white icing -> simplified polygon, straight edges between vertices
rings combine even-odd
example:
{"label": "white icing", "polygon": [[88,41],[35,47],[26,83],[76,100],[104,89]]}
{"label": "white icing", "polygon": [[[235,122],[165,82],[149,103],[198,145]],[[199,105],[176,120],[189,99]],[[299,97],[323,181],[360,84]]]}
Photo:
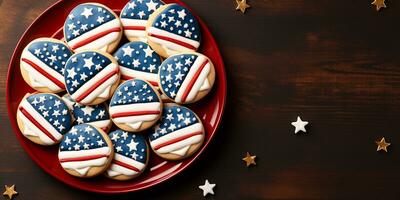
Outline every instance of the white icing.
{"label": "white icing", "polygon": [[[119,19],[117,18],[115,19],[105,23],[100,26],[93,29],[69,41],[67,41],[67,44],[71,47],[75,46],[78,43],[97,34],[114,28],[121,27],[121,23]],[[86,50],[93,49],[102,49],[107,48],[107,46],[117,40],[119,36],[119,32],[113,32],[106,35],[78,48],[74,49],[76,51]]]}
{"label": "white icing", "polygon": [[[91,79],[87,82],[85,83],[76,91],[70,96],[74,99],[76,99],[82,94],[96,83],[113,71],[117,69],[117,65],[113,63],[111,63],[102,70]],[[86,104],[91,102],[101,94],[105,92],[105,90],[108,90],[108,93],[113,84],[118,80],[119,74],[115,74],[104,82],[99,86],[83,99],[78,103]]]}
{"label": "white icing", "polygon": [[102,129],[108,127],[110,125],[111,121],[112,120],[106,119],[107,120],[103,120],[86,123],[91,125]]}
{"label": "white icing", "polygon": [[[180,103],[182,103],[182,97],[184,93],[190,82],[194,76],[201,66],[207,59],[205,56],[198,56],[191,67],[180,88],[179,89],[175,98],[175,102]],[[197,94],[200,88],[204,83],[205,80],[207,80],[208,75],[211,69],[211,67],[210,63],[207,63],[198,77],[190,92],[185,101],[187,102],[192,100]]]}
{"label": "white icing", "polygon": [[[103,157],[99,158],[85,161],[81,161],[63,162],[61,164],[63,168],[67,169],[71,169],[76,171],[82,175],[85,175],[90,168],[93,167],[102,166],[107,163],[108,159],[107,157]],[[105,155],[109,156],[110,154],[110,148],[108,147],[103,147],[99,148],[86,150],[74,151],[59,151],[58,155],[59,159],[74,158],[93,155]]]}
{"label": "white icing", "polygon": [[[119,175],[122,175],[131,176],[139,173],[135,171],[124,167],[114,163],[113,162],[107,172],[108,175],[112,177]],[[129,158],[120,154],[115,154],[114,156],[114,160],[116,160],[137,168],[140,172],[143,171],[146,166],[146,165],[135,160],[131,158]]]}
{"label": "white icing", "polygon": [[106,87],[102,93],[98,95],[98,97],[103,98],[108,98],[110,93],[111,87],[112,86],[107,86],[109,87]]}
{"label": "white icing", "polygon": [[[51,145],[56,143],[51,139],[37,127],[20,111],[18,109],[18,117],[20,118],[23,123],[25,128],[22,132],[23,135],[28,136],[37,136],[44,143],[48,145]],[[40,123],[40,125],[44,127],[57,141],[61,141],[62,135],[41,115],[32,107],[26,99],[24,99],[21,104],[20,106],[24,108],[36,121]]]}
{"label": "white icing", "polygon": [[[192,40],[170,32],[153,27],[148,27],[147,31],[152,34],[165,36],[177,40],[187,43],[191,45],[197,49],[198,48],[200,44],[198,41]],[[188,48],[172,42],[154,37],[150,36],[149,39],[151,41],[160,44],[165,50],[169,50],[169,54],[176,52],[191,51],[195,51],[195,50]]]}
{"label": "white icing", "polygon": [[158,174],[157,175],[147,179],[140,183],[145,183],[152,182],[152,181],[160,179],[170,174],[179,168],[182,164],[183,163],[179,163],[166,170]]}
{"label": "white icing", "polygon": [[[139,26],[146,27],[147,23],[147,20],[132,19],[126,18],[121,18],[120,20],[124,27],[129,26]],[[141,41],[145,42],[147,41],[146,36],[146,31],[144,30],[130,30],[124,29],[124,34],[128,37],[139,37]]]}
{"label": "white icing", "polygon": [[182,148],[175,151],[170,152],[173,154],[176,154],[182,156],[186,155],[187,151],[189,150],[190,146],[186,146]]}
{"label": "white icing", "polygon": [[121,71],[122,76],[123,75],[126,75],[130,77],[140,78],[148,81],[152,81],[157,83],[158,81],[158,74],[155,74],[147,72],[139,71],[132,69],[121,66],[119,66]]}
{"label": "white icing", "polygon": [[203,91],[209,89],[211,86],[207,78],[205,81],[204,79],[204,82],[202,86],[200,87],[199,91]]}
{"label": "white icing", "polygon": [[[21,65],[26,72],[27,70],[30,81],[33,87],[46,87],[53,91],[58,91],[62,89],[49,79],[47,78],[27,63],[21,60]],[[48,66],[29,51],[25,49],[20,57],[25,58],[29,60],[34,63],[42,69],[49,73],[52,76],[62,83],[64,83],[64,77],[56,71],[50,67]]]}
{"label": "white icing", "polygon": [[73,110],[73,105],[74,107],[75,102],[71,100],[65,96],[63,96],[62,99],[66,104],[69,109],[72,110]]}
{"label": "white icing", "polygon": [[[127,112],[149,111],[161,111],[161,104],[158,102],[153,102],[149,103],[142,103],[123,105],[116,105],[110,106],[110,107],[109,111],[111,116],[118,113]],[[157,114],[149,114],[147,115],[128,116],[124,117],[113,118],[114,122],[121,124],[125,124],[131,127],[136,130],[136,129],[140,128],[141,123],[147,121],[152,121],[156,119],[159,115]]]}
{"label": "white icing", "polygon": [[[165,135],[150,142],[150,143],[153,148],[159,145],[174,139],[196,132],[200,131],[204,132],[204,129],[202,124],[201,123],[197,123],[181,129],[180,129]],[[195,135],[188,138],[184,140],[179,141],[160,148],[156,150],[159,153],[172,153],[176,151],[177,154],[180,155],[182,154],[184,150],[180,151],[183,148],[199,142],[203,139],[204,135],[205,134],[201,134],[199,135]],[[186,153],[185,151],[183,155]]]}

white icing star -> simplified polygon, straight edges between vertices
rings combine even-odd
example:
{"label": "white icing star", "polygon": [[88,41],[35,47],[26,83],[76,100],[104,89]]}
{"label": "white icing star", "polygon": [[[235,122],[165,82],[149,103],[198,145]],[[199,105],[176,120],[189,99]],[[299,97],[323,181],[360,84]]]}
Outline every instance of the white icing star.
{"label": "white icing star", "polygon": [[34,52],[35,55],[38,56],[41,54],[41,49],[35,49]]}
{"label": "white icing star", "polygon": [[150,64],[148,68],[149,71],[152,72],[156,69],[155,66],[156,65]]}
{"label": "white icing star", "polygon": [[150,11],[154,11],[158,8],[156,8],[158,4],[159,3],[156,3],[151,0],[149,1],[151,2],[147,3],[146,4],[148,8],[149,13]]}
{"label": "white icing star", "polygon": [[75,17],[72,13],[68,15],[68,18],[71,20]]}
{"label": "white icing star", "polygon": [[128,3],[128,9],[134,9],[136,6],[135,2],[132,2]]}
{"label": "white icing star", "polygon": [[185,60],[185,65],[189,65],[193,62],[190,60],[190,58],[186,59]]}
{"label": "white icing star", "polygon": [[140,64],[139,59],[134,59],[132,63],[134,66],[134,67],[138,67],[141,63]]}
{"label": "white icing star", "polygon": [[85,64],[84,62],[84,67],[86,67],[90,70],[93,65],[94,65],[93,60],[92,62],[93,57],[89,57],[91,58],[85,59],[84,60]]}
{"label": "white icing star", "polygon": [[129,46],[122,48],[123,54],[123,56],[127,56],[131,57],[132,55],[132,51],[134,51],[134,49],[133,49]]}
{"label": "white icing star", "polygon": [[78,133],[77,132],[78,130],[74,127],[73,126],[69,132],[74,135]]}
{"label": "white icing star", "polygon": [[87,20],[89,17],[89,16],[93,15],[92,10],[92,8],[89,9],[85,7],[83,12],[80,14],[86,17]]}
{"label": "white icing star", "polygon": [[105,115],[105,110],[101,110],[98,115],[100,117],[98,118],[103,118]]}
{"label": "white icing star", "polygon": [[214,195],[214,193],[213,188],[217,185],[215,184],[210,184],[208,180],[206,179],[205,183],[204,185],[200,185],[199,187],[202,191],[203,189],[203,196],[207,196],[205,195],[210,194]]}
{"label": "white icing star", "polygon": [[101,146],[105,143],[101,140],[98,140],[97,143],[100,147]]}
{"label": "white icing star", "polygon": [[138,14],[141,19],[144,17],[142,16],[146,16],[145,15],[144,11],[140,11]]}
{"label": "white icing star", "polygon": [[151,57],[153,52],[154,52],[148,45],[146,49],[143,49],[143,50],[145,53],[145,57]]}
{"label": "white icing star", "polygon": [[80,150],[80,145],[76,144],[72,147],[74,147],[74,150]]}
{"label": "white icing star", "polygon": [[83,118],[79,117],[78,118],[77,120],[76,120],[78,124],[83,124],[84,123]]}
{"label": "white icing star", "polygon": [[73,30],[72,34],[76,37],[76,36],[80,35],[78,28],[77,30]]}
{"label": "white icing star", "polygon": [[120,138],[118,134],[119,133],[113,133],[111,140],[116,141]]}
{"label": "white icing star", "polygon": [[95,109],[90,106],[84,106],[86,107],[82,108],[82,111],[84,112],[84,116],[85,115],[91,116],[93,111],[95,111],[93,110]]}
{"label": "white icing star", "polygon": [[138,142],[135,142],[133,138],[130,143],[126,145],[129,147],[129,151],[136,150],[137,150],[137,148]]}
{"label": "white icing star", "polygon": [[71,24],[67,24],[68,28],[68,30],[74,30],[76,27],[74,23],[69,23]]}
{"label": "white icing star", "polygon": [[179,121],[186,119],[185,118],[184,119],[183,114],[177,114],[178,120]]}
{"label": "white icing star", "polygon": [[104,22],[104,17],[100,16],[99,15],[96,21],[100,23],[100,24]]}
{"label": "white icing star", "polygon": [[85,138],[85,136],[84,138],[81,134],[78,138],[78,143],[83,143]]}
{"label": "white icing star", "polygon": [[72,82],[72,86],[75,87],[76,87],[80,84],[79,83],[77,80],[73,80]]}
{"label": "white icing star", "polygon": [[192,31],[191,33],[188,29],[184,31],[185,35],[185,37],[191,37],[192,33]]}
{"label": "white icing star", "polygon": [[87,76],[88,77],[84,72],[80,74],[80,80],[86,81]]}
{"label": "white icing star", "polygon": [[55,52],[59,50],[59,45],[52,45],[52,51]]}
{"label": "white icing star", "polygon": [[122,135],[121,135],[124,139],[125,140],[126,140],[128,136],[128,132],[124,131]]}
{"label": "white icing star", "polygon": [[179,71],[178,74],[175,75],[175,80],[182,80],[182,77],[185,75],[183,74]]}
{"label": "white icing star", "polygon": [[183,21],[186,15],[185,11],[183,8],[182,10],[177,12],[178,13],[178,17],[182,19]]}
{"label": "white icing star", "polygon": [[52,56],[48,57],[49,61],[50,59],[52,63],[53,62],[57,61],[57,57],[55,55],[51,55]]}
{"label": "white icing star", "polygon": [[66,136],[65,143],[68,145],[72,144],[71,143],[71,139],[69,138],[67,137],[69,136]]}
{"label": "white icing star", "polygon": [[81,29],[84,31],[88,29],[88,24],[82,24],[80,28]]}
{"label": "white icing star", "polygon": [[306,121],[302,121],[300,117],[298,115],[297,120],[296,122],[292,122],[291,124],[295,127],[295,134],[296,134],[300,131],[306,132],[305,126],[309,123]]}
{"label": "white icing star", "polygon": [[116,149],[117,153],[118,152],[122,151],[122,147],[121,146],[117,146]]}
{"label": "white icing star", "polygon": [[185,123],[185,125],[191,124],[190,123],[190,118],[185,118],[183,123]]}
{"label": "white icing star", "polygon": [[88,133],[91,133],[89,132],[94,130],[89,126],[85,127],[85,130],[84,131]]}
{"label": "white icing star", "polygon": [[167,24],[166,21],[161,21],[160,23],[162,24],[160,26],[164,28],[168,25]]}
{"label": "white icing star", "polygon": [[174,131],[176,129],[176,125],[174,124],[172,122],[168,128],[169,129],[172,131]]}

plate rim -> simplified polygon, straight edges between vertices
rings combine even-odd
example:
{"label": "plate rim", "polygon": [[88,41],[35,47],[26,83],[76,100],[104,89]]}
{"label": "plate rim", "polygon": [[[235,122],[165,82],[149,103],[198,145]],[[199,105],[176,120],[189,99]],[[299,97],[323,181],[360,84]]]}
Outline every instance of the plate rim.
{"label": "plate rim", "polygon": [[48,168],[35,156],[27,145],[23,143],[18,135],[20,130],[16,126],[16,122],[14,118],[10,100],[11,96],[10,80],[13,73],[12,67],[15,61],[18,48],[21,44],[31,28],[42,19],[44,14],[55,7],[67,1],[68,0],[59,0],[52,4],[39,14],[27,28],[19,39],[10,58],[8,66],[6,82],[6,98],[7,112],[13,132],[19,143],[32,160],[44,171],[61,182],[76,189],[91,192],[107,194],[119,194],[138,191],[153,187],[169,180],[181,173],[192,165],[203,153],[209,145],[215,134],[219,129],[222,120],[224,116],[227,96],[227,80],[225,66],[220,50],[215,40],[208,27],[200,17],[193,10],[180,0],[173,0],[190,10],[202,26],[206,28],[201,30],[211,36],[210,41],[211,45],[215,47],[217,56],[218,57],[222,67],[222,74],[220,75],[223,83],[221,87],[223,97],[221,107],[221,116],[216,119],[216,128],[212,131],[211,136],[203,145],[197,154],[193,156],[191,160],[183,167],[166,176],[159,179],[147,185],[140,186],[135,188],[119,188],[119,190],[104,190],[87,187],[82,187],[63,180],[62,177],[57,176],[53,171]]}

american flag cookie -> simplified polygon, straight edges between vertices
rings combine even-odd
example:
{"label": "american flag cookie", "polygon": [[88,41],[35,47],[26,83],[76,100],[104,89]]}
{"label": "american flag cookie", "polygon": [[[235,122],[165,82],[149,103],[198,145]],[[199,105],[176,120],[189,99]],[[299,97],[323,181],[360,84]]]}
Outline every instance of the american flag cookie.
{"label": "american flag cookie", "polygon": [[161,119],[149,136],[150,145],[154,152],[161,157],[168,160],[180,160],[188,157],[194,154],[201,146],[204,140],[205,132],[203,125],[199,117],[194,112],[187,108],[173,103],[164,104],[163,114]]}
{"label": "american flag cookie", "polygon": [[195,51],[199,48],[201,39],[201,32],[200,27],[195,17],[191,14],[189,10],[177,4],[167,4],[157,9],[149,18],[146,29],[148,42],[153,49],[160,55],[164,57],[168,57],[174,54],[178,53]]}
{"label": "american flag cookie", "polygon": [[140,41],[147,42],[146,33],[146,25],[150,15],[158,8],[165,4],[159,0],[130,0],[124,7],[121,12],[120,17],[121,22],[123,26],[125,36],[131,41]]}
{"label": "american flag cookie", "polygon": [[61,140],[63,136],[71,127],[72,122],[70,113],[67,106],[60,97],[54,94],[46,93],[37,93],[33,94],[26,94],[19,104],[17,112],[17,121],[19,129],[24,136],[33,142],[42,145],[51,145],[58,144]]}
{"label": "american flag cookie", "polygon": [[119,84],[120,72],[117,61],[111,55],[107,53],[95,50],[91,50],[89,51],[84,51],[74,54],[66,63],[64,76],[66,85],[66,89],[72,99],[79,104],[88,105],[94,105],[99,104],[109,99]]}
{"label": "american flag cookie", "polygon": [[64,42],[51,38],[38,38],[29,43],[22,52],[20,60],[20,68],[22,76],[26,83],[31,87],[36,90],[40,92],[51,93],[57,93],[65,90],[64,78],[63,77],[65,64],[69,58],[72,54],[71,50],[68,48]]}
{"label": "american flag cookie", "polygon": [[111,141],[107,134],[100,129],[88,124],[80,124],[72,127],[65,135],[59,146],[58,158],[61,165],[66,172],[74,176],[81,177],[91,177],[99,175],[105,172],[111,163],[114,153],[114,149]]}
{"label": "american flag cookie", "polygon": [[110,101],[109,111],[111,118],[116,125],[121,129],[127,131],[134,132],[138,132],[149,128],[157,122],[161,115],[163,105],[161,101],[160,97],[158,93],[153,87],[150,83],[142,79],[137,78],[126,81],[119,86]]}
{"label": "american flag cookie", "polygon": [[193,52],[194,53],[185,53],[173,55],[165,60],[160,67],[159,74],[159,85],[163,94],[171,100],[179,104],[186,104],[195,102],[201,99],[210,92],[215,81],[215,70],[211,60],[202,54]]}
{"label": "american flag cookie", "polygon": [[109,115],[108,110],[108,105],[105,103],[103,103],[95,105],[84,105],[77,103],[75,103],[73,108],[73,112],[72,112],[75,119],[75,124],[81,124],[86,123],[101,129],[105,132],[108,133],[112,125],[112,122]]}
{"label": "american flag cookie", "polygon": [[95,3],[86,3],[76,6],[69,14],[64,25],[64,37],[69,47],[74,51],[91,50],[93,49],[100,50],[110,53],[116,48],[123,34],[122,29],[122,25],[117,15],[109,8],[101,4]]}
{"label": "american flag cookie", "polygon": [[71,114],[74,108],[74,106],[76,103],[68,93],[66,94],[65,94],[61,97],[62,99],[66,104],[71,112]]}
{"label": "american flag cookie", "polygon": [[127,180],[132,179],[138,176],[145,170],[148,163],[149,157],[149,149],[145,138],[140,134],[136,134],[128,132],[119,129],[108,134],[113,144],[115,154],[112,163],[105,174],[109,178],[117,180]]}
{"label": "american flag cookie", "polygon": [[145,80],[152,84],[153,86],[158,87],[158,69],[162,62],[161,58],[147,43],[137,41],[128,43],[119,48],[114,54],[114,56],[118,63],[120,68],[122,80],[127,80],[131,79],[138,78]]}

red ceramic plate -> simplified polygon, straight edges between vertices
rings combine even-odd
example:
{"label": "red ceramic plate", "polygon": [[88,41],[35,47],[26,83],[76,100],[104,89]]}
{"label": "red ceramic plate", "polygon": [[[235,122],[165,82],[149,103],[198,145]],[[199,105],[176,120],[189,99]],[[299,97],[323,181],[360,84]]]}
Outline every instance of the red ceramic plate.
{"label": "red ceramic plate", "polygon": [[[209,144],[214,135],[219,124],[223,113],[226,97],[226,79],[224,67],[221,55],[212,35],[202,20],[198,16],[197,18],[201,26],[203,39],[200,51],[211,59],[215,65],[217,77],[213,90],[205,99],[194,105],[189,106],[197,113],[202,120],[206,130],[206,136],[204,144],[200,151],[193,156],[181,162],[165,161],[153,154],[152,155],[146,172],[136,179],[129,181],[119,181],[111,180],[102,176],[91,179],[86,179],[76,178],[67,174],[61,167],[58,161],[57,155],[58,147],[44,147],[33,143],[26,139],[20,132],[17,126],[16,119],[16,112],[18,104],[26,92],[35,92],[23,81],[19,67],[19,58],[24,47],[32,40],[39,37],[54,37],[60,39],[63,37],[62,30],[63,23],[70,11],[76,6],[87,1],[83,0],[67,1],[69,0],[61,0],[46,10],[31,24],[22,37],[16,47],[10,62],[7,80],[7,101],[9,117],[15,133],[22,146],[35,162],[48,173],[67,184],[80,189],[93,192],[106,193],[121,193],[135,191],[153,186],[169,179],[176,175],[193,163]],[[103,4],[118,12],[118,14],[128,0],[94,0]],[[165,3],[176,3],[188,7],[178,0],[164,0]]]}

